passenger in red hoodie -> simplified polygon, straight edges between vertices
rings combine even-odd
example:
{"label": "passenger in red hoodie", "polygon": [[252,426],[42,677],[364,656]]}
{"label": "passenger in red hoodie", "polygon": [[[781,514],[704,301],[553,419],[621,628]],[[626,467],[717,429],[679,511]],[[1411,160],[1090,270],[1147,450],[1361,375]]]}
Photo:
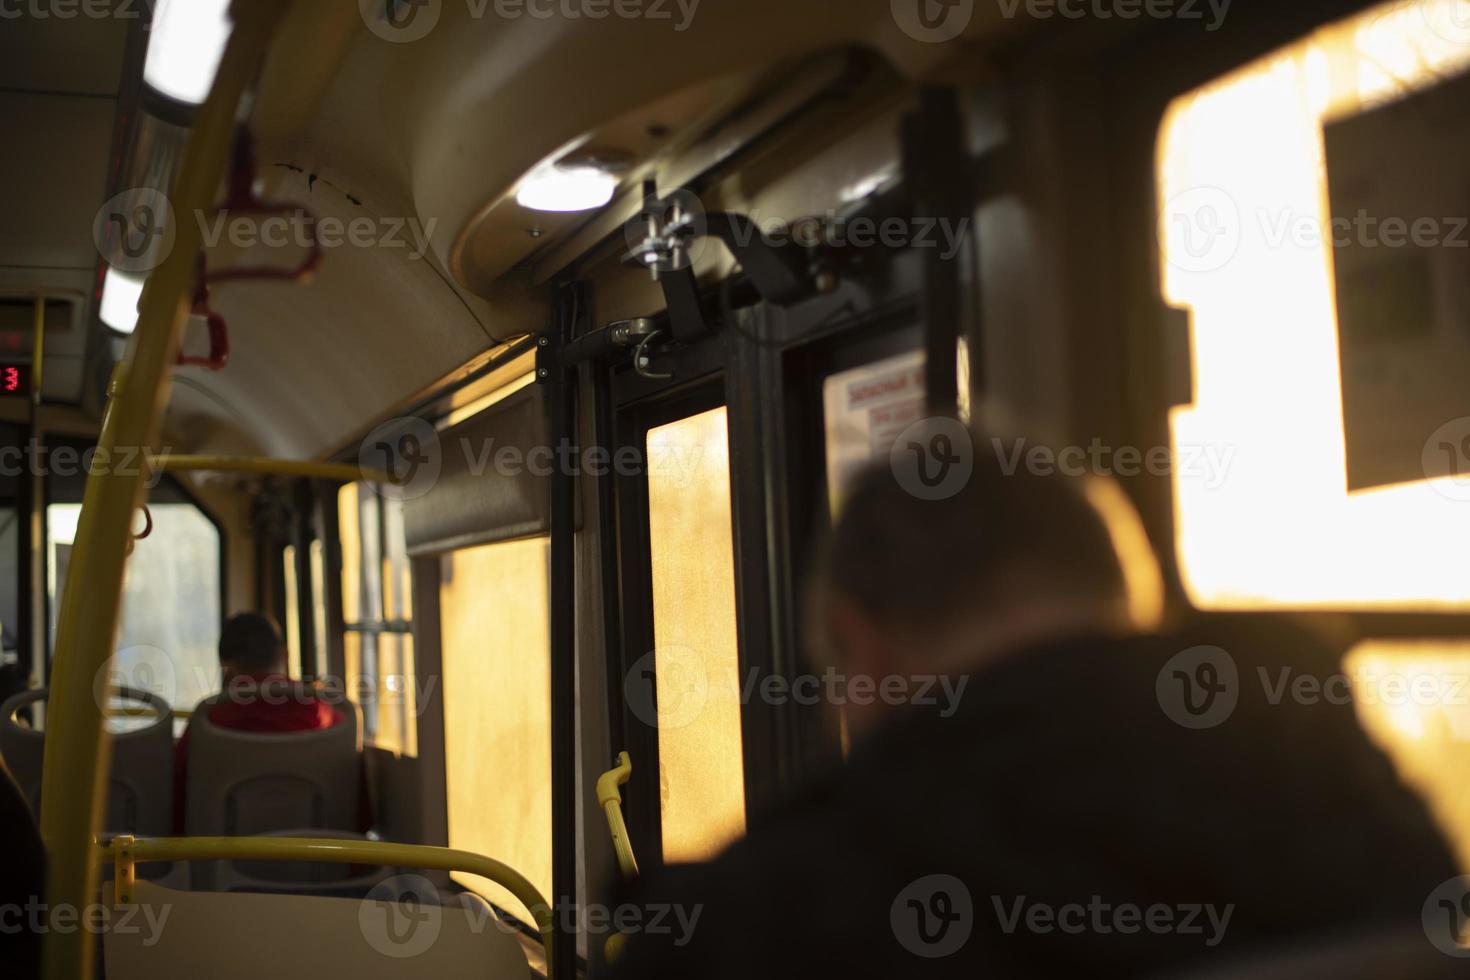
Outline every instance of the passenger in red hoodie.
{"label": "passenger in red hoodie", "polygon": [[[225,689],[216,703],[208,709],[210,722],[223,728],[254,733],[288,733],[320,730],[348,721],[343,712],[316,698],[309,688],[288,678],[287,651],[275,621],[259,613],[244,613],[231,618],[224,626],[218,648]],[[185,833],[189,731],[187,727],[176,747],[174,762],[174,828],[177,835]]]}

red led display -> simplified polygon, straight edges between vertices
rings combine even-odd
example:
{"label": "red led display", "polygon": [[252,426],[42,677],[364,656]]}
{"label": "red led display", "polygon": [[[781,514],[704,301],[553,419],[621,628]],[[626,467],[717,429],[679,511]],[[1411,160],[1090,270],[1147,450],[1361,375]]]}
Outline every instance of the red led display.
{"label": "red led display", "polygon": [[0,363],[0,397],[27,397],[30,393],[30,366],[26,364]]}

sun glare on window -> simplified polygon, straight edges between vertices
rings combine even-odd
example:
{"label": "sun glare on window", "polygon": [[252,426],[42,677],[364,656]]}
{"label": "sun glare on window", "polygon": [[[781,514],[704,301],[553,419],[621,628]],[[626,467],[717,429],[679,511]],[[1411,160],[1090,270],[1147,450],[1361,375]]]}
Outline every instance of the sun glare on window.
{"label": "sun glare on window", "polygon": [[[1411,335],[1406,322],[1415,308],[1441,325],[1423,327],[1448,336],[1466,317],[1465,297],[1451,287],[1453,223],[1435,209],[1421,215],[1400,206],[1353,224],[1333,207],[1358,195],[1405,200],[1398,187],[1364,186],[1369,178],[1329,182],[1329,145],[1341,122],[1432,90],[1470,65],[1470,1],[1419,0],[1384,5],[1318,32],[1174,103],[1159,140],[1159,204],[1164,292],[1171,305],[1192,309],[1197,401],[1171,417],[1176,448],[1212,451],[1230,463],[1217,480],[1176,475],[1177,542],[1185,583],[1197,604],[1210,608],[1319,607],[1441,608],[1470,602],[1464,555],[1470,552],[1470,486],[1459,468],[1439,474],[1434,425],[1404,425],[1386,433],[1411,467],[1383,468],[1386,479],[1361,465],[1368,485],[1351,491],[1338,318],[1340,296],[1357,296],[1349,313],[1372,320],[1372,304],[1390,304],[1383,321],[1402,336],[1369,339],[1365,371],[1392,372],[1394,357],[1433,362],[1428,339]],[[1350,257],[1415,258],[1417,251],[1391,248],[1395,220],[1424,252],[1419,263],[1376,263],[1372,278],[1353,270],[1355,292],[1337,289]],[[1439,438],[1454,452],[1470,447],[1469,403],[1458,411],[1465,439]],[[1370,401],[1357,416],[1372,427],[1388,409]],[[1396,381],[1406,400],[1418,396],[1416,375]],[[1435,423],[1454,424],[1454,412],[1440,412]],[[1395,380],[1369,377],[1365,384],[1392,384]],[[1346,235],[1357,251],[1340,248]]]}

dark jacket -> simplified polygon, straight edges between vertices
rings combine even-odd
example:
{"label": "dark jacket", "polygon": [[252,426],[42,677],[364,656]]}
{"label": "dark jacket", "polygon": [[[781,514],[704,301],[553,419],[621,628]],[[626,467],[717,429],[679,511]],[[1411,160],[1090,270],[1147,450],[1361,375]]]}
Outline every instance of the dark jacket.
{"label": "dark jacket", "polygon": [[[1307,634],[1272,620],[1215,620],[1173,637],[1069,644],[1018,656],[972,677],[955,715],[943,719],[933,708],[911,708],[858,747],[842,771],[812,787],[710,865],[667,870],[639,884],[638,900],[703,906],[692,936],[634,936],[620,974],[629,977],[775,978],[780,977],[1127,977],[1188,966],[1311,937],[1416,923],[1432,890],[1459,872],[1423,804],[1401,784],[1389,762],[1361,731],[1351,705],[1278,698],[1281,670],[1324,678],[1339,670],[1338,657]],[[1229,678],[1196,671],[1201,644],[1228,650],[1235,675],[1235,708],[1211,727],[1190,728],[1175,721],[1180,675],[1218,687]],[[1203,710],[1205,691],[1192,690],[1192,708]]]}

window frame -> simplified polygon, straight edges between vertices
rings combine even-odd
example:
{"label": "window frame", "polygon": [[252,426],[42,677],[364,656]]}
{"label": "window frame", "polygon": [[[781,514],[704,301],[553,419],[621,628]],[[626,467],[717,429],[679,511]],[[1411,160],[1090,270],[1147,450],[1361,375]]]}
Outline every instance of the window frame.
{"label": "window frame", "polygon": [[[359,680],[360,690],[345,692],[359,705],[364,746],[403,754],[406,745],[379,745],[378,687],[381,682],[378,638],[383,635],[407,636],[415,647],[415,680],[417,676],[417,647],[415,617],[418,612],[415,604],[414,563],[404,546],[401,557],[408,576],[405,598],[415,615],[412,618],[397,620],[387,618],[388,593],[383,584],[383,562],[388,558],[385,498],[368,481],[352,484],[357,487],[358,567],[358,620],[348,621],[344,614],[343,575],[345,571],[341,544],[340,486],[330,493],[322,509],[329,532],[324,538],[327,591],[332,598],[327,613],[329,641],[333,648],[329,657],[329,668],[346,686],[346,635],[355,634],[361,638],[358,678],[372,676],[374,679],[370,700],[367,687]],[[413,741],[416,747],[418,722],[415,712],[410,712],[406,698],[401,704],[400,730],[405,734],[411,724],[416,732]],[[375,550],[370,550],[366,533],[368,501],[376,518]],[[375,588],[377,617],[364,617]],[[298,546],[298,579],[302,552]]]}
{"label": "window frame", "polygon": [[[221,632],[229,614],[229,595],[230,539],[224,524],[184,481],[171,474],[159,474],[158,483],[149,491],[147,503],[185,504],[191,506],[214,528],[218,541],[219,565],[218,574],[220,619],[217,627]],[[42,482],[43,496],[40,507],[40,540],[36,545],[41,548],[41,569],[42,579],[39,609],[42,617],[39,626],[44,662],[43,682],[48,683],[51,676],[55,652],[51,629],[52,603],[48,584],[50,579],[50,533],[49,508],[54,504],[81,504],[80,494],[62,494],[60,500],[55,490],[55,478],[49,471]],[[52,436],[44,443],[47,454],[59,446],[68,446],[80,452],[96,447],[95,440]],[[86,477],[81,477],[80,487],[85,488]],[[174,499],[159,499],[160,495]]]}

